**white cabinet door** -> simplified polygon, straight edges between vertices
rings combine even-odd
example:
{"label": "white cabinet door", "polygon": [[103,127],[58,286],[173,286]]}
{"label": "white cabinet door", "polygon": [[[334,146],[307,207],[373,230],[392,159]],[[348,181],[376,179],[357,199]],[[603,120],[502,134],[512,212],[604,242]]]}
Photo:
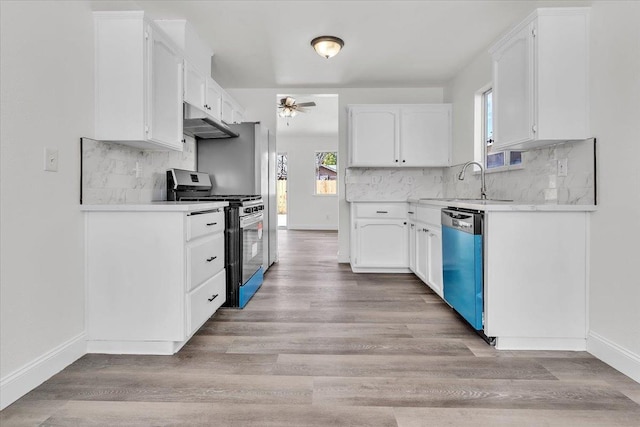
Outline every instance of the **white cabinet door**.
{"label": "white cabinet door", "polygon": [[184,102],[192,105],[203,111],[205,108],[205,77],[189,62],[185,59],[184,64]]}
{"label": "white cabinet door", "polygon": [[422,281],[426,282],[428,275],[428,253],[429,249],[428,238],[428,230],[424,224],[418,223],[416,225],[416,266],[415,273]]}
{"label": "white cabinet door", "polygon": [[407,268],[408,264],[408,232],[407,222],[402,220],[390,220],[360,219],[356,221],[355,230],[356,247],[354,265],[358,267],[387,268]]}
{"label": "white cabinet door", "polygon": [[589,117],[589,8],[542,8],[536,10],[511,31],[499,40],[490,50],[493,60],[494,149],[528,149],[570,140],[582,140],[590,138]]}
{"label": "white cabinet door", "polygon": [[416,238],[417,230],[415,222],[410,222],[409,225],[409,267],[411,271],[415,273],[416,269]]}
{"label": "white cabinet door", "polygon": [[222,121],[228,124],[233,123],[233,101],[224,91],[221,101],[221,117]]}
{"label": "white cabinet door", "polygon": [[427,233],[427,272],[426,283],[441,297],[443,297],[443,282],[442,259],[442,233],[440,228],[434,228],[429,229]]}
{"label": "white cabinet door", "polygon": [[221,120],[222,94],[222,88],[211,78],[207,78],[206,81],[205,105],[204,106],[207,113],[217,120]]}
{"label": "white cabinet door", "polygon": [[450,166],[451,130],[451,104],[435,104],[430,105],[403,106],[401,110],[400,123],[400,160],[401,166],[425,167],[432,166]]}
{"label": "white cabinet door", "polygon": [[524,27],[518,32],[498,51],[493,56],[493,102],[495,127],[494,132],[495,139],[494,147],[498,148],[530,140],[534,137],[533,62],[533,42],[532,25]]}
{"label": "white cabinet door", "polygon": [[148,137],[152,141],[171,148],[182,149],[183,129],[182,105],[183,91],[183,62],[181,57],[160,33],[149,28],[149,69],[150,73],[148,94],[149,108]]}
{"label": "white cabinet door", "polygon": [[96,103],[95,138],[104,141],[114,141],[144,149],[169,149],[182,150],[183,59],[177,49],[165,38],[163,34],[146,20],[143,12],[94,12],[95,24]]}
{"label": "white cabinet door", "polygon": [[397,166],[399,162],[399,140],[400,136],[399,123],[399,108],[392,106],[360,106],[352,108],[349,112],[350,142],[350,166]]}

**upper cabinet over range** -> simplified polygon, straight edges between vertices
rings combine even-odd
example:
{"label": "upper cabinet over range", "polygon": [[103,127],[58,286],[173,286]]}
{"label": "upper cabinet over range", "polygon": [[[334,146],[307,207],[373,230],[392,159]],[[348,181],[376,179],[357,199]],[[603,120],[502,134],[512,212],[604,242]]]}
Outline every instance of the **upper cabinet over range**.
{"label": "upper cabinet over range", "polygon": [[185,20],[158,20],[154,22],[166,32],[173,42],[184,50],[184,102],[198,109],[205,115],[219,121],[223,121],[228,124],[242,122],[244,110],[211,76],[211,60],[214,53],[198,35],[190,24]]}
{"label": "upper cabinet over range", "polygon": [[493,60],[494,149],[526,149],[571,140],[582,140],[591,137],[589,125],[588,37],[589,33],[589,8],[542,8],[537,10],[494,44],[489,51]]}
{"label": "upper cabinet over range", "polygon": [[356,167],[441,167],[450,165],[451,151],[451,104],[426,104],[404,105],[383,104],[381,105],[348,105],[349,141],[349,166]]}
{"label": "upper cabinet over range", "polygon": [[183,150],[183,126],[182,100],[183,96],[183,61],[181,52],[152,22],[146,19],[143,12],[132,11],[128,12],[94,12],[96,58],[95,138],[104,141],[115,141],[142,148]]}

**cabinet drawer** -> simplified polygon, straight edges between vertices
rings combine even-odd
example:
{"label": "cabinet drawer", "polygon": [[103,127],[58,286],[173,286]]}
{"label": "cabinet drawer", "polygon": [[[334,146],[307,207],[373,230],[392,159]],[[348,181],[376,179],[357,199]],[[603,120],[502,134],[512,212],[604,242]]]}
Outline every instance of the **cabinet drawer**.
{"label": "cabinet drawer", "polygon": [[355,205],[355,216],[359,218],[401,218],[403,219],[407,217],[407,203],[378,203],[364,204],[360,203]]}
{"label": "cabinet drawer", "polygon": [[226,271],[224,269],[187,295],[187,315],[188,323],[187,327],[188,335],[193,334],[226,300]]}
{"label": "cabinet drawer", "polygon": [[437,208],[427,207],[423,206],[419,206],[417,210],[417,220],[426,223],[435,225],[440,226],[441,222],[441,209]]}
{"label": "cabinet drawer", "polygon": [[203,213],[193,213],[187,216],[187,242],[198,237],[205,235],[223,231],[225,226],[224,213],[222,209]]}
{"label": "cabinet drawer", "polygon": [[187,272],[187,290],[193,289],[212,276],[219,272],[224,266],[224,236],[221,232],[210,238],[188,246],[186,251],[188,271]]}

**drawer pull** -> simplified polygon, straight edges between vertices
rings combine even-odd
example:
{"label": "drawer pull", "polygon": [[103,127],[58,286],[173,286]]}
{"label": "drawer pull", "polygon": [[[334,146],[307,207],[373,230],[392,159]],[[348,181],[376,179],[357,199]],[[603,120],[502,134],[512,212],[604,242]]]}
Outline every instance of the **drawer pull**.
{"label": "drawer pull", "polygon": [[414,214],[414,212],[412,211],[408,211],[408,214]]}
{"label": "drawer pull", "polygon": [[211,257],[205,260],[208,262],[210,262],[216,259],[217,257],[218,256],[215,256]]}
{"label": "drawer pull", "polygon": [[210,226],[217,225],[217,222],[214,222],[210,223],[206,223],[206,226]]}
{"label": "drawer pull", "polygon": [[214,296],[213,294],[211,298],[208,298],[208,301],[211,302],[216,298],[218,297],[218,294],[215,294]]}
{"label": "drawer pull", "polygon": [[387,214],[388,212],[389,211],[384,211],[378,210],[380,211],[376,211],[376,213],[383,214]]}

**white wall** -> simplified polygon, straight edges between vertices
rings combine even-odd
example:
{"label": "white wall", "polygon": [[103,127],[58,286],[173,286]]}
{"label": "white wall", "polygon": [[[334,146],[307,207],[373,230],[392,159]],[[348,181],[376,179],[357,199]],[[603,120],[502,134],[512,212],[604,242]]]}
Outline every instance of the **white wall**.
{"label": "white wall", "polygon": [[[443,88],[435,87],[433,88],[297,88],[293,89],[283,88],[257,89],[227,89],[230,94],[242,105],[246,107],[245,119],[251,121],[259,121],[271,129],[276,129],[276,109],[274,104],[277,94],[288,93],[339,94],[339,114],[338,153],[339,159],[347,159],[347,119],[346,106],[350,104],[399,103],[443,103]],[[350,205],[345,201],[344,186],[339,185],[339,249],[338,260],[342,262],[349,262],[349,221]],[[345,162],[339,166],[339,175],[345,177]]]}
{"label": "white wall", "polygon": [[[640,165],[640,52],[640,2],[597,1],[593,3],[591,14],[590,88],[591,128],[593,136],[597,138],[598,168],[597,172],[598,210],[591,215],[590,238],[591,257],[590,264],[589,328],[588,351],[640,382],[640,280],[637,273],[638,245],[640,241],[640,229],[621,219],[620,211],[624,218],[640,218]],[[482,53],[450,81],[445,91],[445,101],[454,103],[454,165],[473,159],[473,94],[492,79],[489,53]],[[510,180],[510,173],[491,174],[492,179]],[[514,185],[511,179],[506,185]]]}
{"label": "white wall", "polygon": [[458,165],[474,159],[474,149],[473,145],[474,137],[474,93],[492,81],[492,62],[489,54],[484,50],[469,63],[450,83],[445,90],[445,102],[453,104],[453,142],[452,165]]}
{"label": "white wall", "polygon": [[598,142],[598,185],[599,205],[591,220],[591,275],[589,303],[590,336],[588,342],[588,350],[640,382],[640,281],[638,270],[640,228],[620,220],[621,211],[624,218],[640,219],[640,89],[640,2],[597,1],[593,3],[591,17],[590,85],[591,91],[591,129]]}
{"label": "white wall", "polygon": [[[1,129],[0,138],[1,164],[0,335],[0,391],[2,408],[84,353],[84,217],[79,210],[79,137],[93,136],[93,25],[88,2],[25,2],[1,1],[1,31]],[[43,171],[45,146],[58,149],[60,170],[56,173]]]}
{"label": "white wall", "polygon": [[[287,190],[288,198],[287,225],[289,229],[299,229],[338,230],[338,205],[337,201],[338,195],[314,195],[314,188],[316,184],[315,175],[315,151],[338,152],[338,139],[337,134],[333,137],[327,136],[323,137],[301,136],[279,136],[277,142],[278,152],[286,152],[288,156],[288,169]],[[338,176],[338,182],[340,185],[344,177]],[[338,162],[343,162],[339,157]]]}

